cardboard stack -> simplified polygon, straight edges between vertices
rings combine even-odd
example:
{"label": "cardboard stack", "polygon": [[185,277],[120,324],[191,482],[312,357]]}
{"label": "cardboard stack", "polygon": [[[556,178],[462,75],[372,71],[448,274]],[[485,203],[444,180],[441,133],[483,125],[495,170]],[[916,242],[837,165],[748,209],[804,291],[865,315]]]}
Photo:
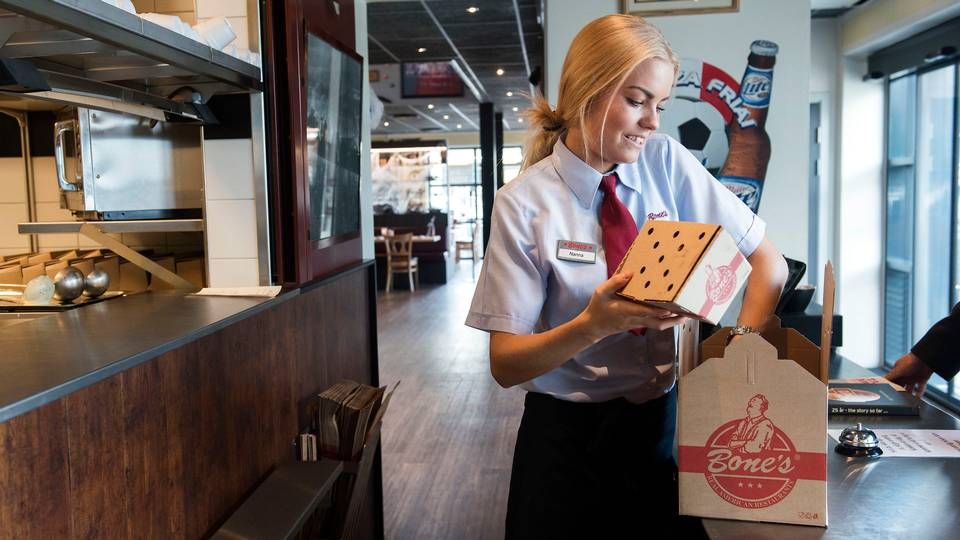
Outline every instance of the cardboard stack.
{"label": "cardboard stack", "polygon": [[643,225],[617,271],[634,271],[634,276],[619,294],[632,300],[686,315],[715,324],[720,320],[733,299],[742,288],[752,269],[731,237],[718,225],[683,222],[649,220]]}

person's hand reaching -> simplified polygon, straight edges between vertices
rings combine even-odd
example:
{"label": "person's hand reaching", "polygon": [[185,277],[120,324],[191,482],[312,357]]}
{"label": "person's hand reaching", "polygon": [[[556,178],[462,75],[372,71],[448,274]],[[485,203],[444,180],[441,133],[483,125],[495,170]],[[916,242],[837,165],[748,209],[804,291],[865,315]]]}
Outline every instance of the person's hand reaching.
{"label": "person's hand reaching", "polygon": [[924,394],[927,383],[933,372],[921,359],[911,353],[908,353],[897,360],[890,372],[886,374],[885,378],[904,387],[906,391],[911,393],[919,398]]}

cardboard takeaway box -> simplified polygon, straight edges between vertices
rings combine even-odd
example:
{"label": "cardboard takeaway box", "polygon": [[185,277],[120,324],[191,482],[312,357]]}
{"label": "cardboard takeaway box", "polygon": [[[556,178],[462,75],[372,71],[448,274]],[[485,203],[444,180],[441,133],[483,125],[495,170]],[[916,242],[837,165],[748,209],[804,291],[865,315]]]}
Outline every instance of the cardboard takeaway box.
{"label": "cardboard takeaway box", "polygon": [[681,514],[703,517],[827,526],[827,462],[825,441],[827,425],[827,386],[796,363],[777,358],[776,349],[756,334],[749,334],[727,347],[723,358],[711,358],[679,381],[678,459]]}
{"label": "cardboard takeaway box", "polygon": [[[821,328],[821,341],[822,347],[818,347],[797,330],[790,328],[782,328],[779,319],[773,316],[761,333],[761,337],[777,349],[778,358],[790,359],[798,363],[811,374],[826,384],[829,379],[829,364],[835,296],[835,283],[832,264],[829,260],[825,266],[823,278],[824,290],[823,297],[824,301]],[[699,349],[699,364],[709,359],[722,357],[730,327],[720,329],[701,343]]]}
{"label": "cardboard takeaway box", "polygon": [[633,270],[634,276],[618,294],[638,302],[664,308],[715,324],[719,321],[745,282],[752,269],[731,238],[719,225],[686,222],[649,220],[644,224],[620,265],[617,271]]}
{"label": "cardboard takeaway box", "polygon": [[824,314],[821,332],[822,350],[793,329],[784,329],[773,323],[762,335],[748,334],[724,348],[727,332],[719,331],[702,344],[700,354],[707,359],[679,380],[678,459],[681,514],[705,517],[827,526],[827,463],[825,437],[827,425],[827,386],[835,287],[832,264],[828,262],[824,274]]}

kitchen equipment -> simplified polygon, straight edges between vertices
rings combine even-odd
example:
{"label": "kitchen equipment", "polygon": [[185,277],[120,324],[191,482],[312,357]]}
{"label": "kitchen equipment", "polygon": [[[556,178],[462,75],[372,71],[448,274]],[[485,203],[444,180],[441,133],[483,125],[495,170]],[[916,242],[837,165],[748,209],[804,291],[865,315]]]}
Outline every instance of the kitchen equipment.
{"label": "kitchen equipment", "polygon": [[55,289],[54,295],[54,299],[63,302],[71,301],[78,297],[83,293],[84,287],[84,275],[78,270],[72,267],[68,267],[58,271],[53,280]]}
{"label": "kitchen equipment", "polygon": [[795,294],[795,290],[806,272],[806,264],[800,261],[784,257],[788,268],[788,275],[784,287],[777,305],[775,309],[775,315],[779,315],[786,312],[785,308]]}
{"label": "kitchen equipment", "polygon": [[812,285],[799,285],[794,289],[792,294],[786,299],[783,305],[783,314],[791,314],[804,313],[811,301],[817,288]]}
{"label": "kitchen equipment", "polygon": [[54,126],[54,145],[56,170],[60,193],[61,207],[71,210],[79,218],[87,220],[121,220],[201,217],[203,176],[202,141],[202,127],[198,125],[155,121],[132,115],[78,107],[63,110]]}
{"label": "kitchen equipment", "polygon": [[109,274],[103,270],[99,269],[95,269],[87,275],[84,282],[84,289],[83,294],[88,297],[96,297],[101,295],[108,290],[110,281]]}
{"label": "kitchen equipment", "polygon": [[839,444],[835,447],[835,451],[841,454],[852,457],[879,457],[883,452],[879,445],[879,439],[875,433],[871,430],[863,427],[862,423],[858,423],[853,427],[847,427],[841,433],[839,439]]}

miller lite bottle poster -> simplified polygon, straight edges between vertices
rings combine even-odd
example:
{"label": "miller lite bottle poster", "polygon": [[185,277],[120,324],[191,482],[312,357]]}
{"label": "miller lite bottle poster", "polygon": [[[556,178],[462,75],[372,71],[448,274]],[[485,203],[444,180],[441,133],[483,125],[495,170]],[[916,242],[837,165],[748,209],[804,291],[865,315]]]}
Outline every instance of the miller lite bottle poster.
{"label": "miller lite bottle poster", "polygon": [[827,386],[794,361],[777,359],[777,349],[756,334],[749,334],[727,347],[723,358],[710,359],[684,376],[679,383],[678,460],[681,514],[701,517],[827,526],[827,458],[826,454]]}
{"label": "miller lite bottle poster", "polygon": [[691,59],[682,59],[674,94],[675,98],[663,115],[661,131],[678,140],[700,160],[701,164],[754,212],[758,211],[771,151],[771,142],[765,127],[771,99],[774,67],[779,48],[777,44],[767,40],[756,40],[751,45],[744,74],[739,82],[725,71],[707,62]]}

